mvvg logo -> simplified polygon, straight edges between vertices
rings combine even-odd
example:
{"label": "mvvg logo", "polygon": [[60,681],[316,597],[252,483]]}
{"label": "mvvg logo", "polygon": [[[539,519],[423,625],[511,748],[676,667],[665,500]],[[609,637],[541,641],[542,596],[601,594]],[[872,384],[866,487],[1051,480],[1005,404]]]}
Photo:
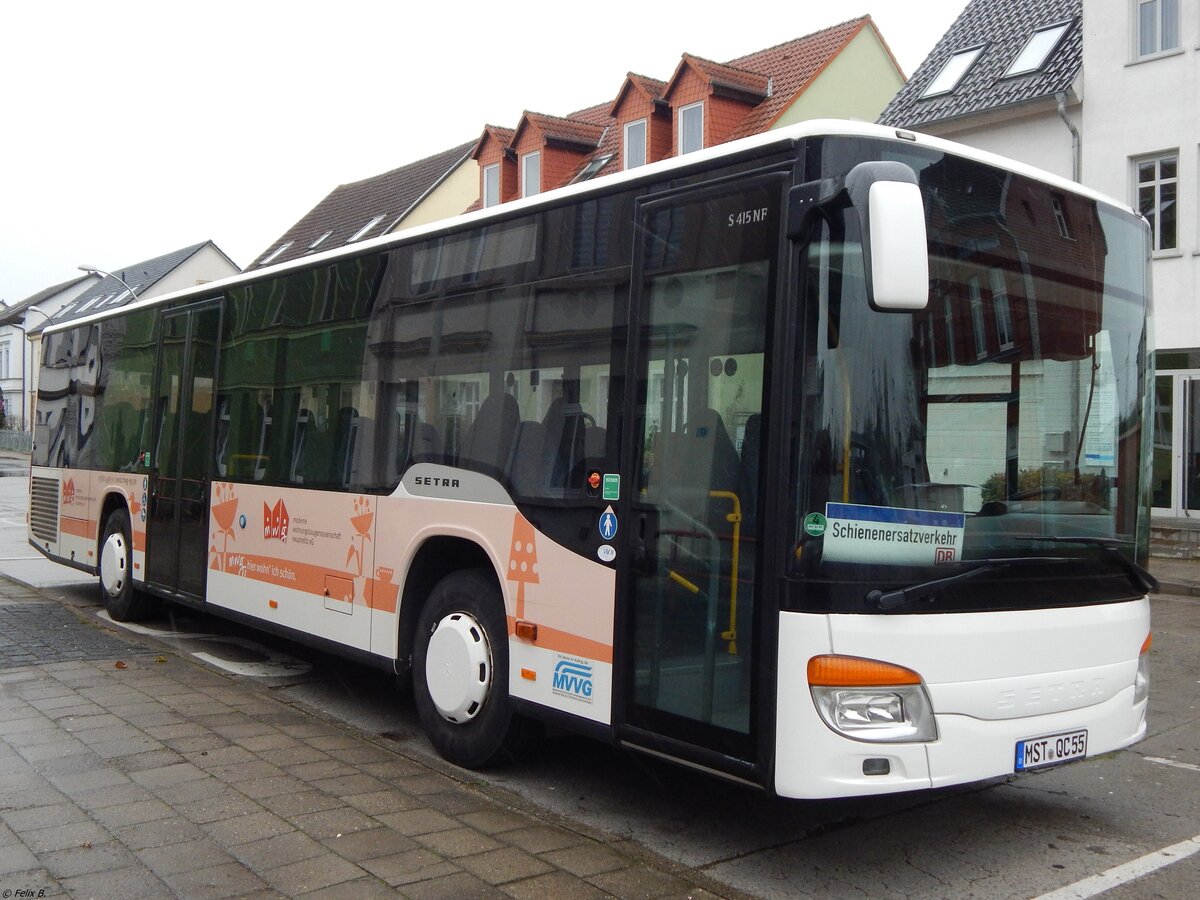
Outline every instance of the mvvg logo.
{"label": "mvvg logo", "polygon": [[62,497],[61,502],[65,505],[70,505],[75,502],[76,488],[72,478],[68,478],[62,485]]}
{"label": "mvvg logo", "polygon": [[552,689],[554,693],[591,703],[593,691],[593,665],[589,662],[572,658],[560,658],[553,670]]}
{"label": "mvvg logo", "polygon": [[264,531],[264,540],[276,539],[286,543],[289,526],[289,515],[282,499],[280,499],[273,508],[264,503],[263,509]]}

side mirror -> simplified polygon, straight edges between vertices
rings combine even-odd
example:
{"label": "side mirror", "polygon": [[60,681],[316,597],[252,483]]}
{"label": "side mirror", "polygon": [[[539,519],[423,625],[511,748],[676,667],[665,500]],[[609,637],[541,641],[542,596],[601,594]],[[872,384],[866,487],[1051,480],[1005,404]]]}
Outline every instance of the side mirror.
{"label": "side mirror", "polygon": [[855,166],[847,176],[845,186],[851,202],[859,214],[867,295],[874,308],[882,310],[913,311],[925,309],[928,303],[929,285],[927,234],[923,202],[915,174],[908,166],[897,162],[866,162]]}
{"label": "side mirror", "polygon": [[790,192],[788,234],[795,239],[805,233],[811,216],[829,208],[852,206],[857,212],[860,225],[866,294],[873,308],[881,310],[914,311],[925,309],[928,303],[929,287],[927,233],[923,202],[915,173],[908,166],[898,162],[874,161],[857,164],[844,178],[825,179],[795,186]]}

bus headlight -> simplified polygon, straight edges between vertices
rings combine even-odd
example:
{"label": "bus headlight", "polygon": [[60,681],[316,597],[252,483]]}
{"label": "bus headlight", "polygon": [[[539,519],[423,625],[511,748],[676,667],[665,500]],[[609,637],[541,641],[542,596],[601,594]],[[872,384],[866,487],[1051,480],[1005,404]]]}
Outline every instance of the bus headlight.
{"label": "bus headlight", "polygon": [[811,658],[808,667],[810,690],[821,719],[835,732],[852,739],[875,742],[904,742],[937,740],[937,730],[931,702],[918,674],[911,670],[888,663],[851,657],[828,655]]}
{"label": "bus headlight", "polygon": [[1134,684],[1134,701],[1135,705],[1145,701],[1148,697],[1150,683],[1149,668],[1149,653],[1152,637],[1148,635],[1140,651]]}

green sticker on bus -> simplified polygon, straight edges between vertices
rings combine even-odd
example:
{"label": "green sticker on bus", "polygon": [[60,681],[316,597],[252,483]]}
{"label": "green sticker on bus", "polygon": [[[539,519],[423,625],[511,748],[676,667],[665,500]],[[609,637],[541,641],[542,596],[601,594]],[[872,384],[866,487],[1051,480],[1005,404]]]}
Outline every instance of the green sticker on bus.
{"label": "green sticker on bus", "polygon": [[815,511],[804,518],[804,529],[807,535],[814,537],[820,537],[826,532],[827,522],[825,515]]}
{"label": "green sticker on bus", "polygon": [[620,486],[620,474],[604,474],[603,479],[602,498],[605,500],[619,500]]}

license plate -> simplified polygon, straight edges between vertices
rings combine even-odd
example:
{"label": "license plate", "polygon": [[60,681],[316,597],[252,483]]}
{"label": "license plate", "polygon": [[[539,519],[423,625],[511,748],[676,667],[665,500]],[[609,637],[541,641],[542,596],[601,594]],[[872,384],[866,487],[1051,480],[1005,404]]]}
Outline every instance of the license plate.
{"label": "license plate", "polygon": [[1019,772],[1085,757],[1087,744],[1087,729],[1018,741],[1015,750],[1015,770]]}

